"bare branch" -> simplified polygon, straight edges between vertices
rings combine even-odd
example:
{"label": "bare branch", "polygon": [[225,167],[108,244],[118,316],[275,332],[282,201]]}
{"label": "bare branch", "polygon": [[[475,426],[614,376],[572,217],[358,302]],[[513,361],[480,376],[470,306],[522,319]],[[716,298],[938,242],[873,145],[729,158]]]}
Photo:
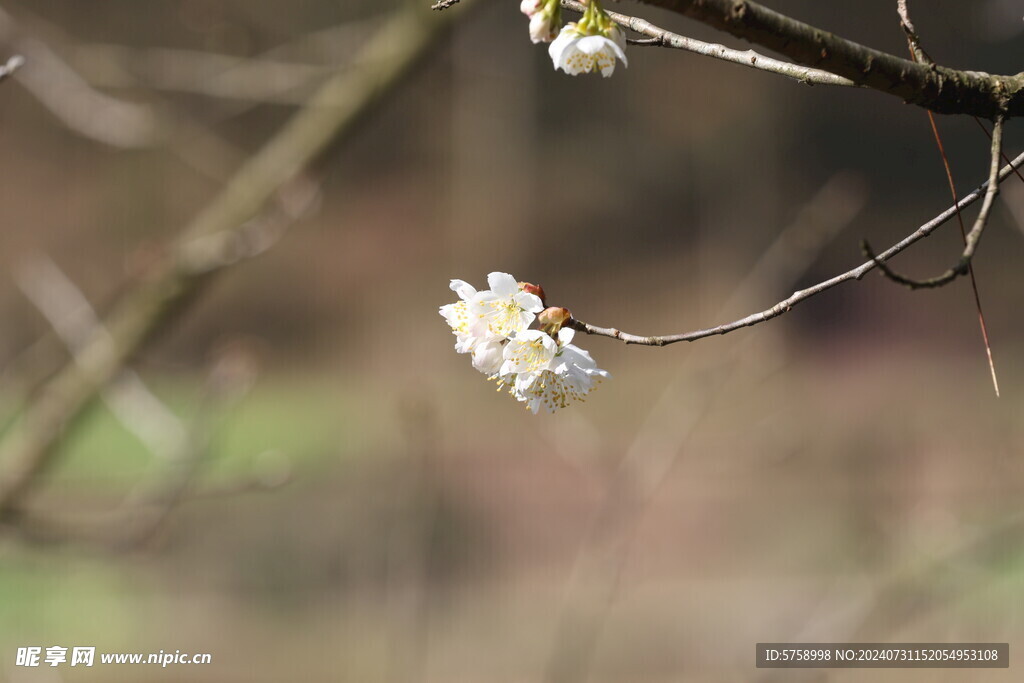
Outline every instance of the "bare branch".
{"label": "bare branch", "polygon": [[857,43],[776,12],[750,0],[639,0],[644,3],[668,9],[777,52],[800,64],[820,69],[849,79],[857,84],[898,97],[907,102],[941,113],[975,115],[990,119],[1003,112],[1008,117],[1024,115],[1024,74],[1009,76],[988,74],[914,62]]}
{"label": "bare branch", "polygon": [[[765,56],[751,50],[742,51],[729,48],[719,44],[708,43],[664,30],[643,19],[614,12],[607,12],[615,22],[637,33],[647,36],[651,40],[631,42],[637,45],[660,46],[683,50],[760,70],[771,72],[789,77],[806,84],[814,84],[844,86],[856,86],[852,80],[822,70],[790,63]],[[561,6],[567,9],[583,13],[585,4],[573,0],[561,0]]]}
{"label": "bare branch", "polygon": [[909,15],[907,0],[897,0],[897,10],[900,17],[900,24],[907,38],[909,48],[914,58],[914,61],[929,64],[934,64],[934,60],[921,48],[919,37]]}
{"label": "bare branch", "polygon": [[877,262],[884,262],[930,234],[936,229],[956,215],[957,211],[966,208],[981,198],[992,184],[997,184],[1024,164],[1024,152],[999,171],[995,183],[986,182],[965,196],[955,205],[947,209],[873,259],[839,275],[808,288],[797,291],[768,309],[719,326],[674,335],[656,336],[642,336],[623,332],[617,329],[600,327],[575,319],[569,321],[568,325],[579,331],[589,334],[614,338],[629,344],[660,346],[680,342],[690,342],[716,335],[726,334],[741,328],[756,325],[782,315],[801,302],[847,281],[858,280],[875,267]]}
{"label": "bare branch", "polygon": [[862,249],[866,257],[872,260],[884,276],[897,283],[913,289],[936,288],[950,283],[959,276],[968,273],[975,252],[987,222],[989,214],[995,198],[999,191],[998,186],[999,164],[1002,151],[1002,141],[1003,121],[1001,117],[996,119],[992,134],[991,158],[989,179],[983,203],[972,229],[966,236],[964,249],[957,263],[941,275],[923,280],[914,280],[898,274],[875,256],[866,239],[862,243]]}

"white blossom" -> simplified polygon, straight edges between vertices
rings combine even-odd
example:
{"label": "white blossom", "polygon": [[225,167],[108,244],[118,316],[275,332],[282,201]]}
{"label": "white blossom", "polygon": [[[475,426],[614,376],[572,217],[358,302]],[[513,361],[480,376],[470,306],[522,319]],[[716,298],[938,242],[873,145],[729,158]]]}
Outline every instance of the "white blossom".
{"label": "white blossom", "polygon": [[519,335],[505,346],[503,353],[503,362],[500,367],[499,374],[505,383],[518,386],[520,382],[528,382],[538,373],[548,366],[558,352],[558,343],[548,334],[540,330],[527,330]]}
{"label": "white blossom", "polygon": [[574,333],[572,329],[564,328],[559,330],[557,342],[544,332],[532,330],[523,333],[505,346],[504,360],[498,375],[501,382],[510,386],[511,393],[535,414],[543,407],[549,412],[566,407],[573,402],[582,401],[604,379],[609,377],[609,373],[599,368],[588,352],[570,343]]}
{"label": "white blossom", "polygon": [[528,329],[543,309],[543,290],[539,286],[518,282],[508,273],[494,272],[487,277],[490,289],[479,291],[463,280],[451,280],[450,287],[461,300],[440,307],[439,312],[445,318],[456,337],[456,352],[472,354],[472,366],[503,387],[535,414],[543,407],[550,412],[584,399],[609,373],[598,368],[588,352],[571,344],[575,330],[560,326],[572,316],[567,309],[555,307],[548,309],[540,319],[542,329]]}
{"label": "white blossom", "polygon": [[507,273],[493,272],[487,276],[490,289],[476,293],[468,303],[468,312],[472,333],[491,340],[513,338],[518,333],[526,330],[534,320],[537,313],[543,310],[543,304],[538,296],[522,291],[516,279]]}
{"label": "white blossom", "polygon": [[455,350],[459,353],[471,353],[474,368],[491,377],[498,372],[503,361],[503,346],[506,341],[530,326],[543,306],[538,296],[522,291],[518,282],[508,273],[493,272],[488,277],[491,290],[477,291],[473,286],[461,280],[452,279],[449,287],[459,295],[460,301],[439,307],[439,313],[444,317],[456,338]]}
{"label": "white blossom", "polygon": [[549,47],[549,54],[556,70],[561,69],[567,74],[574,75],[599,70],[604,77],[610,77],[614,71],[617,59],[621,60],[624,66],[629,66],[625,53],[625,33],[617,26],[613,25],[601,32],[594,32],[575,23],[570,23],[563,27]]}

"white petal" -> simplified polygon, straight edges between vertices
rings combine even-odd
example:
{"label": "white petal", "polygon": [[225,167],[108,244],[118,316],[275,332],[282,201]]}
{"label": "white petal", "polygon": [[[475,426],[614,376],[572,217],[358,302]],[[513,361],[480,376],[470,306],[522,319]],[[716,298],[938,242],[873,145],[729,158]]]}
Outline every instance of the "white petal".
{"label": "white petal", "polygon": [[500,297],[506,297],[513,296],[519,289],[518,283],[514,277],[509,274],[500,272],[493,272],[488,275],[488,283],[491,291]]}
{"label": "white petal", "polygon": [[472,363],[475,368],[481,372],[488,375],[494,375],[501,367],[503,363],[502,352],[502,343],[499,341],[488,341],[480,344],[473,350]]}
{"label": "white petal", "polygon": [[627,45],[625,32],[617,25],[610,29],[608,37],[612,39],[614,43],[620,47],[620,55],[622,59],[625,59],[624,55],[624,51]]}
{"label": "white petal", "polygon": [[558,343],[560,347],[570,344],[576,331],[572,328],[563,327],[558,330]]}
{"label": "white petal", "polygon": [[520,333],[527,330],[537,316],[533,313],[524,311],[519,314],[519,324],[518,329],[512,330],[510,336],[515,338]]}
{"label": "white petal", "polygon": [[570,24],[562,28],[558,36],[554,39],[549,47],[549,54],[551,58],[555,69],[564,68],[566,52],[574,43],[578,37],[576,31],[570,28],[574,24]]}
{"label": "white petal", "polygon": [[518,306],[524,310],[533,313],[539,313],[544,307],[540,298],[536,295],[529,293],[520,291],[515,296],[515,301]]}
{"label": "white petal", "polygon": [[584,369],[596,369],[596,363],[587,351],[571,344],[567,344],[562,350],[560,358],[565,362],[570,363]]}
{"label": "white petal", "polygon": [[[628,60],[625,53],[624,46],[624,41],[622,46],[615,42],[610,45],[617,56],[620,61],[622,61],[624,66],[628,67]],[[623,37],[623,41],[625,40]]]}
{"label": "white petal", "polygon": [[[601,70],[603,76],[608,77],[614,72],[616,56],[626,63],[624,50],[613,40],[601,35],[592,35],[581,38],[577,44],[577,48],[584,54],[591,58]],[[595,65],[591,62],[590,69]]]}
{"label": "white petal", "polygon": [[478,340],[478,338],[466,335],[458,335],[454,349],[461,354],[470,353]]}
{"label": "white petal", "polygon": [[592,55],[600,51],[605,48],[607,43],[612,41],[600,35],[588,35],[579,39],[576,44],[577,49],[588,55]]}
{"label": "white petal", "polygon": [[462,300],[469,300],[478,292],[473,286],[466,282],[458,279],[452,279],[450,282],[450,289],[458,294]]}

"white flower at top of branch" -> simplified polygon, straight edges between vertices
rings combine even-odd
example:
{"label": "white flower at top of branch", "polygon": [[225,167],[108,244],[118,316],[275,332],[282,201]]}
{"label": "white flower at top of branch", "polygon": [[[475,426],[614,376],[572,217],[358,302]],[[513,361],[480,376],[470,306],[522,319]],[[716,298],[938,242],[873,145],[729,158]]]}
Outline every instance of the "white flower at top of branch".
{"label": "white flower at top of branch", "polygon": [[605,77],[611,76],[614,71],[617,60],[621,60],[624,66],[629,66],[625,53],[626,37],[621,28],[613,22],[606,12],[602,9],[598,0],[591,0],[579,22],[572,22],[563,27],[557,38],[549,45],[549,54],[556,70],[561,69],[567,74],[574,75],[599,71]]}

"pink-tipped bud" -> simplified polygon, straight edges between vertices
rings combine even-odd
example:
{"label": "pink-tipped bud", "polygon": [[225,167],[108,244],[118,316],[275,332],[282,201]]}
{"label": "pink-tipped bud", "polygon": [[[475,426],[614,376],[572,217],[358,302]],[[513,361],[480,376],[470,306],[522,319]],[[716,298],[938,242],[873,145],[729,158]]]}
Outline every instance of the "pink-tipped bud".
{"label": "pink-tipped bud", "polygon": [[546,305],[546,297],[543,289],[540,285],[536,285],[526,282],[519,282],[518,284],[520,289],[526,293],[533,294],[540,298],[541,302]]}
{"label": "pink-tipped bud", "polygon": [[571,314],[568,309],[561,307],[549,307],[542,311],[537,318],[541,330],[554,337],[565,323],[571,318]]}

